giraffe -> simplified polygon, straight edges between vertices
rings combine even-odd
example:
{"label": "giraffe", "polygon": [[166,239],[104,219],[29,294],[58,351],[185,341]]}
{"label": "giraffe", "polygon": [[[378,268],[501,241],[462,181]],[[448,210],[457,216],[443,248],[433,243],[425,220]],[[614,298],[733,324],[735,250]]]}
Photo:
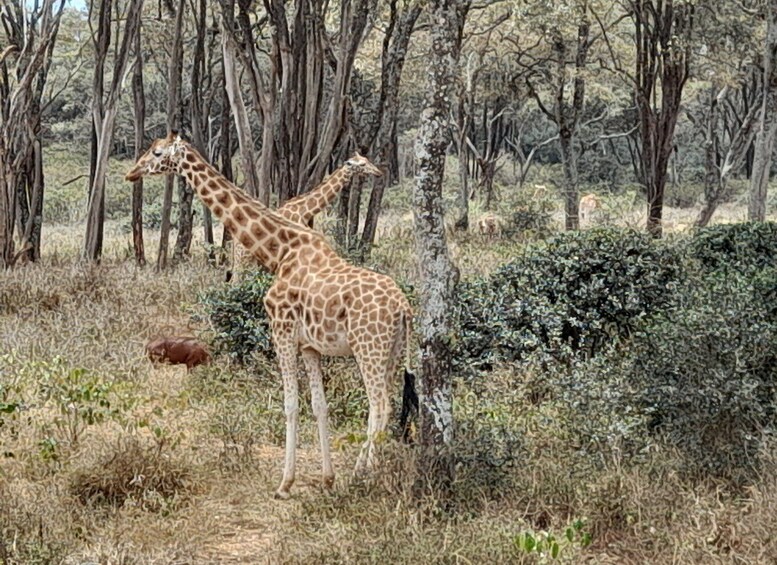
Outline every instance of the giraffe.
{"label": "giraffe", "polygon": [[[363,175],[382,176],[381,171],[365,157],[356,152],[338,169],[326,178],[313,190],[289,200],[277,209],[276,213],[297,224],[313,228],[313,218],[328,206],[356,175]],[[232,269],[235,271],[249,264],[252,257],[245,248],[239,245],[233,245]]]}
{"label": "giraffe", "polygon": [[146,175],[181,174],[198,196],[263,266],[276,275],[275,281],[264,298],[283,381],[286,434],[283,478],[276,492],[276,498],[288,499],[295,476],[298,405],[297,359],[299,354],[309,377],[312,409],[317,423],[322,459],[322,485],[329,490],[335,483],[329,448],[327,410],[320,366],[320,356],[354,356],[366,388],[369,404],[367,436],[357,459],[355,471],[360,474],[375,466],[375,439],[386,429],[390,411],[389,389],[404,349],[405,355],[405,402],[417,401],[409,368],[410,354],[409,340],[412,330],[412,311],[406,297],[391,278],[347,263],[334,252],[321,234],[281,217],[231,183],[205,161],[191,145],[174,132],[165,138],[156,140],[124,178],[132,182]]}

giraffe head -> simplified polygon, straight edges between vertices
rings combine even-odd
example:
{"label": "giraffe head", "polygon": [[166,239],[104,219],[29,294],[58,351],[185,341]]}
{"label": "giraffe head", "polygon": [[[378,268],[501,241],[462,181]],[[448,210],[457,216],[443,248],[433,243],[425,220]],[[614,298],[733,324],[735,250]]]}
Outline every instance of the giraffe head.
{"label": "giraffe head", "polygon": [[145,154],[140,157],[134,167],[124,176],[127,181],[133,182],[144,176],[166,174],[179,172],[179,165],[185,154],[185,143],[174,130],[165,138],[155,140]]}
{"label": "giraffe head", "polygon": [[356,174],[372,175],[377,177],[382,176],[382,172],[372,163],[365,157],[356,152],[355,152],[353,156],[346,161],[346,166]]}

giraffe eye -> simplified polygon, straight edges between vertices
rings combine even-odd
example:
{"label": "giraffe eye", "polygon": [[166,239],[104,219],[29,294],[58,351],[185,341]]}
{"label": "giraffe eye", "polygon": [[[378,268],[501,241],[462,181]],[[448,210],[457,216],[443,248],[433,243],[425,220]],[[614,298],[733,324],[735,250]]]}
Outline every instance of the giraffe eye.
{"label": "giraffe eye", "polygon": [[154,149],[153,155],[157,157],[161,157],[163,152],[162,151],[161,149],[156,149],[155,151]]}

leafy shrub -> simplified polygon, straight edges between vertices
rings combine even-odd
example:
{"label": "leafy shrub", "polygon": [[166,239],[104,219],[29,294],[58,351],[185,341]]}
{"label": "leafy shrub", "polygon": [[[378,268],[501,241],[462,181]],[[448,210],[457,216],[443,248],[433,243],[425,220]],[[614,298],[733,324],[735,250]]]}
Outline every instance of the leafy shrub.
{"label": "leafy shrub", "polygon": [[562,385],[562,397],[577,415],[575,427],[583,439],[583,446],[594,445],[598,449],[614,442],[631,455],[643,452],[653,443],[659,442],[671,446],[682,456],[683,471],[693,476],[715,476],[741,480],[755,469],[763,439],[773,431],[777,416],[775,397],[777,378],[777,303],[773,292],[777,282],[777,270],[771,269],[753,277],[740,275],[723,276],[719,273],[695,281],[686,294],[637,334],[626,349],[581,365]]}
{"label": "leafy shrub", "polygon": [[777,222],[746,222],[733,224],[721,224],[699,229],[689,241],[690,254],[699,261],[703,270],[712,271],[729,269],[739,271],[765,268],[777,264]]}
{"label": "leafy shrub", "polygon": [[242,364],[250,363],[253,354],[259,354],[270,360],[274,357],[269,320],[263,304],[264,297],[274,281],[273,276],[263,271],[257,271],[246,274],[243,281],[236,285],[226,284],[202,293],[198,298],[202,312],[193,316],[196,321],[206,320],[212,330],[211,343],[214,353],[227,355]]}
{"label": "leafy shrub", "polygon": [[495,271],[491,276],[462,284],[459,289],[458,320],[459,337],[457,364],[487,370],[495,362],[510,362],[524,359],[529,352],[538,351],[556,358],[566,358],[580,354],[594,355],[614,339],[628,336],[647,317],[668,303],[681,272],[680,256],[674,249],[635,230],[596,229],[583,232],[571,232],[558,235],[546,243],[529,247],[523,256]]}
{"label": "leafy shrub", "polygon": [[538,238],[545,237],[552,232],[552,218],[557,205],[549,191],[538,189],[532,192],[524,191],[520,194],[513,210],[509,213],[504,230],[504,235],[511,237],[528,234]]}

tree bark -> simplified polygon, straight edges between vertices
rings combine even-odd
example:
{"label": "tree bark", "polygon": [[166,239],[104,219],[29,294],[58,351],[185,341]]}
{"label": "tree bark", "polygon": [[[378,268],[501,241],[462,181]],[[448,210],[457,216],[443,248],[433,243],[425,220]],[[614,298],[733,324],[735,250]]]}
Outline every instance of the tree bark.
{"label": "tree bark", "polygon": [[748,209],[748,218],[752,221],[764,221],[766,214],[766,200],[775,136],[777,132],[777,0],[768,0],[767,5],[767,29],[763,60],[764,71],[762,108],[760,122],[756,139]]}
{"label": "tree bark", "polygon": [[[135,144],[134,155],[136,162],[143,153],[146,147],[144,138],[145,124],[145,96],[143,80],[143,62],[141,40],[141,30],[139,26],[135,38],[134,47],[136,60],[132,79],[135,136],[134,140]],[[132,227],[134,252],[136,264],[143,267],[146,263],[143,230],[143,177],[133,183],[132,196]]]}
{"label": "tree bark", "polygon": [[[180,0],[176,9],[173,38],[172,53],[168,69],[167,116],[167,132],[180,130],[180,119],[179,112],[180,108],[181,90],[183,46],[182,39],[183,15],[186,1]],[[160,237],[156,266],[156,270],[163,270],[167,266],[171,225],[172,200],[175,179],[174,175],[166,175],[165,180],[165,187],[161,214]]]}
{"label": "tree bark", "polygon": [[[396,2],[392,3],[392,22],[389,29],[393,33],[388,33],[384,39],[382,57],[380,106],[378,120],[379,126],[372,139],[370,152],[372,157],[383,166],[388,166],[396,153],[397,136],[396,127],[399,108],[399,89],[409,42],[422,9],[421,2],[415,1],[396,19]],[[360,244],[362,257],[368,255],[374,241],[384,192],[387,186],[396,180],[391,174],[385,174],[381,177],[374,179]],[[355,219],[358,224],[358,214]]]}
{"label": "tree bark", "polygon": [[632,0],[632,15],[635,25],[636,57],[635,95],[639,116],[639,157],[647,198],[647,230],[655,237],[662,237],[662,212],[668,165],[674,146],[674,132],[680,110],[683,89],[690,74],[691,34],[693,27],[695,8],[690,2],[675,5],[674,1]]}
{"label": "tree bark", "polygon": [[134,40],[140,21],[143,0],[131,0],[128,9],[121,43],[115,55],[112,81],[104,104],[94,103],[93,108],[93,121],[95,125],[97,142],[97,159],[90,192],[84,250],[84,258],[91,261],[99,261],[102,251],[103,240],[105,185],[108,166],[108,160],[112,143],[115,123],[125,70],[130,52],[129,43]]}
{"label": "tree bark", "polygon": [[419,324],[421,359],[420,432],[422,449],[419,459],[419,483],[416,487],[422,492],[438,491],[445,497],[450,494],[454,477],[453,457],[451,452],[454,429],[452,409],[451,338],[451,314],[457,271],[451,260],[447,245],[443,214],[442,189],[446,149],[449,142],[448,125],[456,70],[460,51],[462,31],[470,0],[433,0],[429,3],[431,19],[429,61],[426,107],[423,111],[415,150],[418,172],[414,189],[415,237],[420,279],[420,309]]}

